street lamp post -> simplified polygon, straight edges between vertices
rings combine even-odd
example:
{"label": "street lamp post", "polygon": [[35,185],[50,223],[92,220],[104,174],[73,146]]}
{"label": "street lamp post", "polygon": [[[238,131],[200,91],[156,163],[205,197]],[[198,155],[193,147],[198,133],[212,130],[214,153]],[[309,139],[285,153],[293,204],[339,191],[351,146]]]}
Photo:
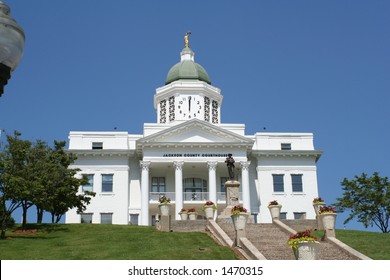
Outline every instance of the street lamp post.
{"label": "street lamp post", "polygon": [[2,1],[0,0],[0,97],[4,90],[4,88],[11,76],[12,71],[16,68],[20,61],[22,56],[24,47],[25,39],[25,35],[23,30],[11,16],[10,18],[10,7]]}

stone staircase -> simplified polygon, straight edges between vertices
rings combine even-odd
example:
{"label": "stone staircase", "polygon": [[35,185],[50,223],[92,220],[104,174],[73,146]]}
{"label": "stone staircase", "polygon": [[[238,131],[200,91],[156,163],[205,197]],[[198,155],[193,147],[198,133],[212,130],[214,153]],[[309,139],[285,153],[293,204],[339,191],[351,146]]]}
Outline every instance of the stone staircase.
{"label": "stone staircase", "polygon": [[[272,224],[247,224],[247,230],[246,228],[247,237],[254,246],[263,254],[265,258],[272,260],[291,260],[295,259],[294,255],[291,249],[287,246],[286,241],[289,235],[280,230],[278,227]],[[235,233],[234,229],[233,224],[229,223],[218,223],[221,228],[226,232],[229,237],[233,240],[235,239]]]}
{"label": "stone staircase", "polygon": [[[248,239],[266,259],[271,260],[295,260],[295,259],[292,249],[286,244],[290,234],[281,229],[278,225],[269,223],[265,224],[260,224],[248,223],[246,233]],[[320,260],[357,260],[358,258],[342,249],[330,241],[320,240],[318,256]],[[188,220],[184,221],[180,220],[173,220],[171,223],[171,230],[175,232],[191,232],[195,231],[202,232],[206,232],[207,220]],[[302,231],[308,229],[315,229],[316,225],[316,220],[283,220],[281,221],[291,228],[297,231]],[[235,233],[231,219],[221,219],[218,223],[222,230],[233,240],[235,240]]]}
{"label": "stone staircase", "polygon": [[[247,224],[247,237],[254,246],[269,260],[295,260],[295,259],[292,249],[286,244],[290,234],[286,233],[275,224]],[[321,260],[354,260],[359,259],[348,253],[336,246],[331,242],[318,240],[320,241],[318,257]],[[315,225],[315,221],[305,220],[287,222],[284,220],[282,221],[295,230],[300,231],[307,229],[312,229]],[[218,223],[221,228],[225,231],[233,241],[235,238],[235,232],[232,224],[228,223]]]}

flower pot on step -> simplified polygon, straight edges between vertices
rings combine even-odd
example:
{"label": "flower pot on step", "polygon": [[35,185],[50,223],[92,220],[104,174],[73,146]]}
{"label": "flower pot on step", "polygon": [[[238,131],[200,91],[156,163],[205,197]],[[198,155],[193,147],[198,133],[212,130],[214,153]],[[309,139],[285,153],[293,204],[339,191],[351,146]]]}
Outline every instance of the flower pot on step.
{"label": "flower pot on step", "polygon": [[239,230],[244,230],[246,226],[249,216],[249,214],[247,213],[241,213],[239,214],[235,214],[231,216],[232,220],[233,220],[233,224],[236,231]]}
{"label": "flower pot on step", "polygon": [[279,219],[282,206],[283,205],[277,204],[279,205],[270,205],[268,206],[272,219]]}
{"label": "flower pot on step", "polygon": [[188,216],[189,220],[196,220],[197,219],[197,215],[199,215],[195,212],[191,212],[187,214],[189,215]]}
{"label": "flower pot on step", "polygon": [[214,208],[210,206],[211,207],[205,207],[204,209],[205,215],[207,219],[212,219],[214,218],[214,214],[215,212]]}
{"label": "flower pot on step", "polygon": [[161,216],[169,216],[170,210],[170,204],[166,204],[162,203],[163,204],[159,204],[159,212]]}
{"label": "flower pot on step", "polygon": [[298,242],[298,247],[293,249],[294,251],[295,258],[298,260],[317,260],[318,258],[318,248],[319,242],[315,241],[316,242],[305,241],[302,241]]}
{"label": "flower pot on step", "polygon": [[324,230],[334,230],[335,228],[336,219],[337,213],[321,213],[320,216]]}
{"label": "flower pot on step", "polygon": [[313,207],[315,211],[317,223],[317,229],[319,230],[323,230],[324,228],[322,222],[322,220],[319,214],[320,208],[320,207],[325,205],[325,202],[315,202],[317,203],[313,203]]}

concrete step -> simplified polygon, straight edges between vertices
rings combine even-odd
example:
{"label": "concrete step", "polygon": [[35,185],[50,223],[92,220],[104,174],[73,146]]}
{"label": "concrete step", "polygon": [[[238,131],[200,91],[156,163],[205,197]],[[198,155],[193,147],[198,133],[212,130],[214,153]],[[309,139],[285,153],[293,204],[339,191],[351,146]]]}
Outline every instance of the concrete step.
{"label": "concrete step", "polygon": [[172,231],[181,232],[195,232],[193,231],[199,232],[203,232],[206,230],[207,220],[174,220],[172,221],[171,222],[171,229]]}
{"label": "concrete step", "polygon": [[317,229],[317,224],[316,220],[282,220],[280,221],[287,225],[291,228],[298,232],[303,231],[310,229]]}

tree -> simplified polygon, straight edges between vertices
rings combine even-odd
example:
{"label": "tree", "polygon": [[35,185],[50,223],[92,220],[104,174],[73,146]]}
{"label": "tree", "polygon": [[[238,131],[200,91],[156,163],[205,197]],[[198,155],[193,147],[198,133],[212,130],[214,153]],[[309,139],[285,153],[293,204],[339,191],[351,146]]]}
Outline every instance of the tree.
{"label": "tree", "polygon": [[86,205],[90,204],[91,197],[95,196],[95,193],[91,192],[78,193],[80,185],[88,184],[88,180],[85,175],[80,178],[76,177],[77,172],[81,170],[77,169],[68,168],[77,158],[73,153],[67,153],[65,150],[65,141],[54,141],[54,148],[49,149],[47,162],[44,166],[45,171],[41,175],[43,193],[37,196],[34,201],[38,208],[50,212],[52,217],[52,223],[58,223],[64,214],[70,209],[77,208],[78,213],[82,213],[86,209]]}
{"label": "tree", "polygon": [[376,225],[383,233],[390,233],[389,225],[390,213],[390,183],[387,177],[380,177],[378,172],[374,172],[372,177],[368,177],[364,172],[361,176],[355,176],[353,180],[344,179],[341,183],[344,192],[342,197],[337,199],[337,203],[334,204],[341,213],[347,209],[351,211],[350,216],[344,221],[344,225],[354,218],[356,218],[360,222],[364,224],[365,227]]}
{"label": "tree", "polygon": [[[47,144],[40,140],[35,141],[37,142],[30,143],[30,146],[25,155],[26,159],[25,160],[24,171],[23,175],[25,182],[21,196],[20,195],[22,210],[22,229],[26,229],[27,219],[27,212],[30,207],[34,206],[34,201],[42,192],[42,178],[45,171],[45,166],[47,161],[46,156]],[[28,142],[30,141],[18,139],[20,141],[24,141]]]}
{"label": "tree", "polygon": [[44,208],[41,206],[47,202],[47,198],[48,192],[47,182],[50,181],[51,171],[49,168],[50,164],[50,152],[53,150],[46,144],[48,143],[39,140],[32,144],[33,146],[31,153],[30,170],[34,177],[34,187],[32,190],[32,203],[36,206],[37,214],[37,224],[41,224],[43,219]]}
{"label": "tree", "polygon": [[11,178],[18,179],[19,184],[12,187],[14,198],[19,201],[22,208],[22,229],[26,229],[27,219],[27,215],[28,209],[34,205],[34,200],[42,191],[42,178],[45,171],[45,165],[47,161],[47,156],[46,152],[47,146],[45,142],[38,140],[33,143],[27,140],[23,140],[18,137],[22,134],[15,132],[13,137],[11,136],[7,136],[8,145],[5,151],[8,156],[8,160],[11,160],[12,164],[8,164],[9,168],[5,171],[5,176]]}
{"label": "tree", "polygon": [[1,237],[4,240],[7,227],[7,222],[15,210],[21,206],[21,199],[26,181],[24,176],[25,172],[26,155],[32,144],[28,141],[23,141],[18,138],[21,134],[15,130],[14,136],[7,136],[8,145],[6,146],[5,150],[0,153],[0,197],[2,218]]}
{"label": "tree", "polygon": [[19,207],[23,207],[23,222],[22,229],[26,224],[27,210],[33,205],[37,206],[38,222],[42,221],[43,210],[52,213],[52,222],[58,222],[61,218],[69,209],[76,208],[79,213],[85,210],[91,199],[96,194],[91,192],[78,193],[79,186],[88,183],[87,176],[75,177],[79,169],[72,169],[68,167],[76,160],[75,154],[65,152],[65,141],[54,141],[54,147],[49,147],[46,142],[39,140],[33,143],[27,140],[19,139],[20,133],[15,131],[14,136],[7,136],[8,143],[4,150],[0,154],[0,208],[2,228],[1,234],[1,238],[5,238],[7,224],[13,212]]}

